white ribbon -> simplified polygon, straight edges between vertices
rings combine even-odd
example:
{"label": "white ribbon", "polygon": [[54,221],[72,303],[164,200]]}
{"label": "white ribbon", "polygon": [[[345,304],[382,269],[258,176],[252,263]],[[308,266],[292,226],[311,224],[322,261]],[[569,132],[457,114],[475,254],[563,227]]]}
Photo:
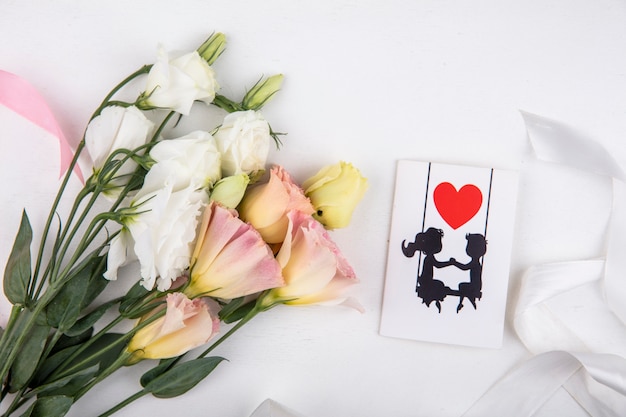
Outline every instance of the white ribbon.
{"label": "white ribbon", "polygon": [[[531,417],[560,389],[564,389],[593,417],[626,416],[626,175],[619,165],[600,144],[583,136],[564,124],[535,115],[522,112],[529,138],[536,156],[539,160],[560,164],[611,177],[613,182],[613,206],[607,232],[607,246],[605,258],[543,265],[530,268],[522,279],[514,320],[514,325],[519,337],[529,350],[536,355],[512,371],[492,387],[465,413],[463,417],[498,416]],[[585,314],[570,318],[559,305],[567,304],[568,297],[577,297],[577,308]]]}
{"label": "white ribbon", "polygon": [[294,411],[275,401],[271,399],[265,399],[255,410],[250,417],[304,417]]}

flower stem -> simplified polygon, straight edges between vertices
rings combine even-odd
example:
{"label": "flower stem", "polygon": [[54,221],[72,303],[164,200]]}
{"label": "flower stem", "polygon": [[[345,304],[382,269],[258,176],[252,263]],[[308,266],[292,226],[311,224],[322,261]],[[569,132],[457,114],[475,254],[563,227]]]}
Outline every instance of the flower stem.
{"label": "flower stem", "polygon": [[258,304],[251,310],[240,320],[234,326],[229,329],[229,331],[222,336],[197,357],[201,358],[206,356],[238,330],[251,320],[258,314],[268,309],[261,308]]}
{"label": "flower stem", "polygon": [[[74,169],[78,162],[79,157],[86,144],[84,134],[77,146],[72,159],[63,179],[49,212],[40,242],[38,254],[30,287],[31,291],[34,291],[43,259],[43,255],[49,231],[54,217],[64,192]],[[148,73],[153,65],[145,65],[138,70],[131,74],[114,87],[104,99],[100,105],[92,115],[90,121],[100,114],[103,109],[109,105],[112,97],[127,84],[134,79],[143,74]]]}
{"label": "flower stem", "polygon": [[39,316],[47,305],[57,294],[61,287],[51,284],[41,298],[36,302],[33,310],[27,310],[30,314],[24,315],[20,313],[18,319],[26,321],[20,326],[18,322],[19,334],[15,334],[15,330],[11,332],[5,340],[4,336],[0,348],[0,381],[4,381],[12,365],[26,340],[30,336],[30,331],[36,322]]}
{"label": "flower stem", "polygon": [[86,341],[74,352],[55,368],[54,372],[47,379],[52,380],[60,378],[64,376],[63,370],[69,365],[73,364],[76,358],[82,353],[90,346],[94,344],[99,338],[118,324],[125,318],[121,316],[118,316],[102,329]]}
{"label": "flower stem", "polygon": [[88,392],[92,388],[97,384],[103,380],[123,366],[128,360],[132,354],[127,352],[123,352],[112,364],[100,373],[92,380],[73,396],[75,402]]}
{"label": "flower stem", "polygon": [[146,390],[141,390],[130,396],[105,412],[99,415],[98,417],[107,417],[112,415],[126,406],[138,399],[150,393]]}
{"label": "flower stem", "polygon": [[80,153],[85,146],[84,138],[78,145],[73,157],[63,179],[51,208],[49,212],[40,242],[38,256],[35,265],[34,272],[31,279],[30,288],[32,291],[36,286],[40,268],[42,263],[45,246],[52,222],[66,187],[68,183],[74,168],[77,164]]}

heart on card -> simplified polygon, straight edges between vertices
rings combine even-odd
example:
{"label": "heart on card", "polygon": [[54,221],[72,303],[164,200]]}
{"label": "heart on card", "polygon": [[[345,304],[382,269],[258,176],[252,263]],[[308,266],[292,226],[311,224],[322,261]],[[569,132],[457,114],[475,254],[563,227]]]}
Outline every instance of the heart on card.
{"label": "heart on card", "polygon": [[456,230],[474,217],[479,210],[482,204],[482,194],[479,188],[471,184],[467,184],[463,186],[457,191],[453,184],[448,182],[444,182],[437,185],[433,193],[434,203],[437,210],[446,223]]}

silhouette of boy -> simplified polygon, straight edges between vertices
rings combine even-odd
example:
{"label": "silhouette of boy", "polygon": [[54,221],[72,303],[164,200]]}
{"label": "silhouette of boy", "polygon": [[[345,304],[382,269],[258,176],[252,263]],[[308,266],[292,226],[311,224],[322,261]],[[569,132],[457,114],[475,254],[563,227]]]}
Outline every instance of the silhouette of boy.
{"label": "silhouette of boy", "polygon": [[482,265],[480,258],[486,253],[487,247],[487,242],[482,234],[466,234],[467,243],[466,248],[466,253],[472,259],[466,264],[458,263],[454,258],[450,258],[453,265],[462,270],[469,270],[470,281],[460,283],[458,287],[459,303],[457,307],[457,314],[463,307],[463,302],[464,298],[468,298],[476,310],[476,299],[481,299],[482,295]]}

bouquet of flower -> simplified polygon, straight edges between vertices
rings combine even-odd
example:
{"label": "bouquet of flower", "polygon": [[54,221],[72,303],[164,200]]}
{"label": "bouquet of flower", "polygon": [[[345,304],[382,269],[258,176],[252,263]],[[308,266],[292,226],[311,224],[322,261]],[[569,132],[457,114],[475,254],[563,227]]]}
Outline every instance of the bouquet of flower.
{"label": "bouquet of flower", "polygon": [[[279,305],[347,303],[360,308],[343,293],[356,279],[354,272],[326,230],[346,226],[368,185],[357,169],[345,161],[322,169],[299,186],[282,166],[265,167],[272,141],[279,147],[279,136],[258,111],[280,90],[281,74],[259,80],[239,102],[221,95],[212,64],[225,49],[225,35],[216,32],[195,51],[172,59],[161,47],[156,62],[132,73],[108,94],[92,116],[59,189],[38,245],[33,244],[33,233],[25,211],[6,266],[3,281],[4,294],[14,307],[0,338],[0,379],[3,416],[63,416],[85,393],[119,369],[146,360],[158,360],[153,368],[141,376],[138,391],[100,415],[109,416],[144,394],[164,398],[182,395],[207,376],[224,358],[208,356],[214,348],[258,314]],[[222,120],[212,131],[196,130],[176,138],[166,138],[169,127],[190,112],[196,104],[221,113]],[[63,217],[58,211],[73,170],[84,148],[93,162],[93,170]],[[107,298],[106,286],[129,264],[139,265],[135,282],[125,294]],[[117,99],[122,90],[132,89],[139,81],[143,84],[132,101]],[[126,322],[134,323],[123,331],[117,330]],[[229,329],[220,335],[220,325]]]}

